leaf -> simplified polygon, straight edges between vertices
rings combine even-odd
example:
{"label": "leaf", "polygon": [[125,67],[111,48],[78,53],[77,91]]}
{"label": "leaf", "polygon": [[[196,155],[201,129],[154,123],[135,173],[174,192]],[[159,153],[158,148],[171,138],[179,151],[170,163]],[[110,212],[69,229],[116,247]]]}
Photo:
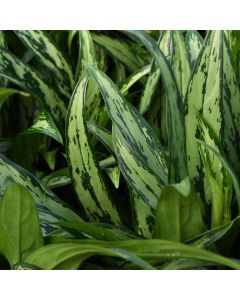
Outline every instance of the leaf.
{"label": "leaf", "polygon": [[37,72],[30,67],[24,64],[23,62],[8,51],[3,48],[0,48],[0,73],[3,77],[8,79],[19,86],[25,89],[29,92],[38,97],[43,103],[45,107],[53,117],[57,121],[64,120],[67,112],[63,102],[61,99],[59,99],[55,91],[46,83],[43,80]]}
{"label": "leaf", "polygon": [[60,222],[54,223],[58,226],[62,228],[75,236],[75,233],[80,232],[85,234],[86,235],[99,240],[113,241],[117,241],[126,240],[133,238],[135,239],[139,237],[134,235],[127,230],[119,228],[115,226],[109,224],[99,223],[75,222],[77,221],[62,221],[64,222]]}
{"label": "leaf", "polygon": [[42,179],[43,184],[52,189],[53,188],[60,187],[71,183],[71,180],[68,168],[63,168],[61,169],[56,170],[58,171],[53,172],[46,176]]}
{"label": "leaf", "polygon": [[111,155],[106,158],[100,161],[99,160],[99,165],[101,169],[105,169],[109,167],[115,166],[117,163],[117,162],[114,156],[112,155]]}
{"label": "leaf", "polygon": [[178,241],[183,241],[187,239],[203,232],[205,228],[202,215],[202,209],[200,200],[194,189],[190,183],[189,178],[182,181],[180,186],[173,185],[169,185],[163,188],[161,195],[159,199],[158,204],[156,211],[155,223],[154,230],[153,238],[159,238],[167,240]]}
{"label": "leaf", "polygon": [[193,180],[199,192],[201,189],[203,179],[201,163],[197,140],[199,137],[199,131],[195,111],[199,111],[203,116],[205,120],[213,131],[222,147],[227,157],[234,166],[236,170],[240,170],[239,153],[237,153],[239,142],[239,120],[240,110],[239,101],[240,93],[236,78],[232,65],[229,51],[229,47],[222,31],[211,31],[207,36],[194,69],[185,100],[185,117],[187,144],[189,177]]}
{"label": "leaf", "polygon": [[51,116],[48,112],[44,111],[41,111],[39,114],[37,119],[35,123],[29,128],[24,132],[22,134],[40,133],[45,134],[51,137],[57,141],[61,144],[63,144],[62,136],[61,135]]}
{"label": "leaf", "polygon": [[123,96],[125,96],[130,88],[139,80],[144,76],[148,74],[149,74],[150,70],[150,65],[144,67],[137,71],[136,71],[133,73],[121,84],[120,91]]}
{"label": "leaf", "polygon": [[239,210],[240,212],[240,186],[238,178],[234,171],[232,167],[229,163],[220,153],[210,146],[205,143],[205,142],[198,140],[198,142],[202,144],[204,147],[213,152],[216,156],[221,162],[224,167],[228,173],[232,180],[232,182],[235,192],[238,205]]}
{"label": "leaf", "polygon": [[[212,217],[211,224],[212,228],[223,224],[231,220],[231,211],[232,189],[232,183],[231,178],[219,159],[216,156],[216,155],[200,144],[199,149],[202,160],[206,174],[207,175],[212,192],[211,194],[212,206]],[[197,113],[197,117],[198,125],[200,133],[200,138],[207,144],[211,146],[219,152],[224,156],[223,150],[214,133],[207,123],[199,113]],[[204,197],[207,199],[207,196]]]}
{"label": "leaf", "polygon": [[[104,127],[108,120],[108,116],[107,115],[106,110],[102,102],[99,91],[94,81],[90,78],[88,83],[88,87],[86,95],[85,105],[86,115],[86,119],[91,123],[98,124]],[[86,64],[91,63],[101,63],[97,59],[96,51],[92,40],[90,32],[86,30],[80,30],[79,33],[79,50],[78,63],[76,73],[76,81],[78,81],[80,77],[83,73],[86,68]]]}
{"label": "leaf", "polygon": [[[175,242],[169,241],[159,240],[132,240],[116,242],[106,242],[94,240],[83,240],[72,243],[62,243],[45,246],[37,250],[28,257],[25,262],[28,263],[33,264],[43,269],[77,269],[82,262],[91,256],[97,254],[103,255],[118,256],[119,252],[115,252],[115,250],[127,251],[129,255],[126,259],[136,264],[136,261],[131,260],[131,254],[141,258],[145,261],[150,260],[154,260],[159,261],[160,259],[169,260],[183,258],[198,260],[226,266],[235,269],[240,269],[240,265],[235,261],[219,255],[212,252]],[[138,266],[143,267],[142,265],[138,264]]]}
{"label": "leaf", "polygon": [[114,150],[112,140],[112,135],[110,131],[100,126],[87,122],[87,128],[90,133],[94,134],[97,138],[109,151],[109,152],[114,153]]}
{"label": "leaf", "polygon": [[190,30],[189,32],[188,30],[185,39],[186,47],[188,52],[191,65],[192,69],[193,69],[196,62],[201,49],[203,44],[203,39],[199,33],[195,30]]}
{"label": "leaf", "polygon": [[152,234],[154,225],[155,217],[155,210],[142,199],[142,198],[133,188],[129,187],[129,191],[131,204],[132,212],[132,224],[134,229],[136,233],[145,238],[152,238]]}
{"label": "leaf", "polygon": [[164,75],[162,79],[164,84],[168,100],[168,111],[169,115],[168,119],[169,151],[169,161],[168,172],[169,183],[174,183],[179,182],[186,177],[188,173],[187,168],[187,162],[185,142],[185,129],[183,115],[183,109],[182,98],[180,95],[177,85],[177,83],[169,66],[163,54],[159,48],[157,44],[149,35],[144,32],[140,31],[127,31],[132,35],[140,40],[145,46],[154,58],[157,64],[161,71]]}
{"label": "leaf", "polygon": [[8,260],[11,265],[12,266],[17,263],[23,262],[24,260],[29,254],[43,245],[43,239],[42,237],[36,208],[31,195],[23,186],[15,184],[7,186],[3,197],[0,202],[0,251]]}
{"label": "leaf", "polygon": [[95,42],[105,49],[109,54],[118,60],[126,66],[130,71],[134,72],[140,68],[144,66],[144,62],[138,57],[136,55],[129,46],[129,44],[125,42],[121,39],[107,36],[108,35],[91,33],[94,42]]}
{"label": "leaf", "polygon": [[80,202],[84,208],[85,211],[90,220],[94,220],[96,221],[103,220],[119,224],[121,223],[118,213],[110,198],[107,190],[98,164],[91,149],[87,132],[87,128],[84,109],[84,103],[86,95],[87,79],[85,74],[79,81],[75,89],[70,102],[66,134],[67,155],[70,167],[71,165],[70,171],[72,178],[74,187]]}
{"label": "leaf", "polygon": [[[156,204],[156,200],[160,193],[161,187],[166,180],[165,168],[158,138],[152,129],[135,108],[124,99],[115,85],[105,74],[100,71],[93,65],[89,65],[88,68],[91,75],[98,85],[103,96],[110,117],[113,122],[114,126],[113,141],[115,150],[121,171],[126,180],[144,197],[145,201],[154,207]],[[154,186],[154,191],[150,186]]]}
{"label": "leaf", "polygon": [[153,267],[149,264],[132,253],[124,249],[112,248],[105,248],[100,246],[88,245],[80,245],[73,243],[57,243],[59,244],[54,244],[43,247],[29,256],[26,261],[27,263],[34,264],[42,269],[49,270],[55,269],[56,270],[72,270],[76,269],[88,258],[96,254],[100,255],[118,257],[132,262],[141,268],[146,269],[153,269]]}
{"label": "leaf", "polygon": [[120,170],[118,166],[111,168],[109,168],[109,167],[104,170],[106,171],[108,175],[115,187],[117,189],[119,188],[120,176]]}
{"label": "leaf", "polygon": [[44,150],[43,149],[41,153],[45,160],[49,168],[53,171],[55,168],[56,161],[56,157],[58,150],[58,148],[48,151]]}
{"label": "leaf", "polygon": [[64,58],[61,52],[57,48],[54,44],[49,38],[46,33],[40,30],[16,30],[15,32],[20,39],[25,43],[27,47],[29,47],[45,66],[50,69],[57,78],[57,84],[60,90],[64,95],[69,96],[71,93],[71,89],[73,86],[73,76],[72,71],[70,66]]}
{"label": "leaf", "polygon": [[207,231],[185,242],[187,243],[194,246],[201,248],[207,248],[214,243],[223,237],[237,224],[239,224],[240,217],[238,217],[233,220],[223,225],[216,227],[213,229]]}
{"label": "leaf", "polygon": [[4,103],[8,98],[10,96],[16,94],[18,94],[25,97],[29,97],[30,95],[31,94],[27,93],[14,89],[10,88],[0,88],[0,110],[1,108]]}
{"label": "leaf", "polygon": [[[240,63],[239,59],[240,55],[240,46],[239,48],[240,42],[240,34],[239,30],[224,30],[224,34],[227,40],[228,41],[232,59],[234,70],[235,68],[236,77],[239,78],[240,70]],[[239,80],[238,81],[239,83]]]}
{"label": "leaf", "polygon": [[18,184],[22,185],[29,191],[33,198],[37,207],[42,230],[44,236],[56,229],[48,223],[61,220],[82,220],[79,216],[54,194],[49,190],[43,187],[43,186],[34,176],[24,169],[9,160],[4,156],[0,153],[0,195],[3,195],[5,188],[10,184],[14,182]]}

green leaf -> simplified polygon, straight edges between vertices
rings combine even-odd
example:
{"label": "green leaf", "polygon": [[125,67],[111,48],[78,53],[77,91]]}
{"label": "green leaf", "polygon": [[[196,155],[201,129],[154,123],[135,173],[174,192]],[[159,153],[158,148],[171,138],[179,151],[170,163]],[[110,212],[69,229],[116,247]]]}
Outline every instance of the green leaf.
{"label": "green leaf", "polygon": [[187,166],[187,162],[185,142],[185,130],[183,114],[183,102],[177,86],[177,83],[169,66],[163,54],[159,48],[157,44],[149,35],[144,32],[140,31],[127,31],[132,35],[140,40],[145,46],[154,58],[157,64],[161,71],[164,75],[162,79],[164,84],[168,100],[168,111],[169,115],[168,119],[169,153],[169,168],[168,166],[169,174],[168,172],[169,183],[174,183],[179,182],[183,179],[188,176]]}
{"label": "green leaf", "polygon": [[233,186],[235,191],[239,212],[240,210],[240,186],[238,177],[235,173],[231,165],[230,164],[220,153],[210,146],[206,144],[206,143],[199,140],[197,141],[200,143],[206,148],[215,154],[218,159],[219,159],[229,175],[231,177]]}
{"label": "green leaf", "polygon": [[57,148],[49,151],[43,150],[42,149],[41,153],[45,160],[49,168],[53,171],[55,168],[56,160],[56,156],[59,149]]}
{"label": "green leaf", "polygon": [[84,208],[86,213],[90,220],[96,221],[103,220],[107,220],[114,223],[119,224],[121,223],[118,213],[113,203],[112,203],[104,182],[98,163],[95,158],[90,145],[87,130],[84,107],[84,103],[86,95],[87,77],[83,75],[80,79],[75,89],[70,102],[66,134],[67,155],[70,167],[71,165],[70,171],[73,181],[74,188],[76,192],[80,202]]}
{"label": "green leaf", "polygon": [[237,150],[239,146],[240,125],[239,122],[240,108],[239,103],[240,93],[235,73],[232,65],[229,51],[229,47],[222,31],[211,31],[207,36],[194,69],[185,100],[185,118],[187,142],[188,163],[189,175],[196,185],[198,191],[200,191],[203,184],[202,168],[196,138],[199,138],[200,131],[199,131],[197,119],[195,111],[199,111],[202,115],[213,131],[222,147],[227,157],[237,171],[240,170],[239,154]]}
{"label": "green leaf", "polygon": [[112,168],[109,167],[104,170],[106,171],[108,175],[115,187],[117,189],[119,188],[120,178],[120,170],[118,166],[116,166]]}
{"label": "green leaf", "polygon": [[145,238],[152,238],[152,234],[155,220],[155,211],[150,205],[146,203],[143,199],[133,188],[129,187],[129,191],[131,203],[132,213],[132,224],[134,229],[136,233]]}
{"label": "green leaf", "polygon": [[64,222],[60,222],[54,223],[58,226],[62,228],[75,236],[74,232],[75,233],[79,233],[80,232],[99,240],[112,241],[116,241],[127,240],[132,238],[136,239],[138,237],[131,233],[127,230],[108,224],[100,223],[89,223],[85,222],[67,221],[62,221]]}
{"label": "green leaf", "polygon": [[32,264],[36,265],[42,269],[49,270],[55,269],[56,270],[71,270],[78,269],[81,264],[88,258],[96,254],[100,255],[118,257],[127,260],[144,269],[153,269],[153,267],[149,264],[132,253],[124,249],[114,248],[106,248],[99,246],[95,246],[92,244],[88,245],[84,245],[73,243],[61,243],[45,246],[38,250],[34,252],[27,258],[26,262]]}
{"label": "green leaf", "polygon": [[42,101],[45,107],[49,111],[56,121],[64,120],[67,113],[64,103],[61,99],[59,99],[55,91],[46,83],[44,81],[38,73],[29,66],[25,65],[20,59],[16,57],[7,50],[3,48],[0,48],[0,74],[14,83],[36,96]]}
{"label": "green leaf", "polygon": [[133,73],[121,84],[120,91],[123,96],[125,96],[130,88],[138,81],[144,76],[148,74],[149,74],[150,70],[150,65],[144,67],[139,70],[138,70]]}
{"label": "green leaf", "polygon": [[124,258],[136,264],[136,261],[131,260],[131,255],[139,257],[145,260],[154,260],[159,261],[160,259],[169,260],[182,258],[198,260],[226,266],[235,269],[240,269],[240,265],[235,261],[219,255],[212,252],[190,246],[175,242],[169,241],[159,240],[132,240],[116,242],[106,242],[94,240],[83,240],[72,243],[72,242],[55,244],[42,247],[34,252],[24,262],[36,265],[42,269],[77,269],[82,262],[91,256],[97,254],[103,255],[118,256],[118,252],[115,252],[115,249],[125,251],[130,255]]}
{"label": "green leaf", "polygon": [[88,68],[90,73],[98,85],[105,101],[109,115],[114,124],[113,141],[120,168],[123,175],[126,179],[144,198],[152,207],[156,207],[156,202],[160,194],[161,188],[166,179],[165,169],[159,141],[156,135],[150,126],[143,118],[137,110],[122,97],[119,91],[112,81],[103,73],[97,69],[94,65],[89,65]]}
{"label": "green leaf", "polygon": [[112,56],[118,60],[126,66],[130,71],[134,72],[138,70],[140,68],[144,66],[144,62],[138,57],[136,55],[129,45],[128,43],[121,39],[107,36],[108,35],[91,33],[94,42],[95,42],[102,47]]}
{"label": "green leaf", "polygon": [[[240,34],[239,30],[225,30],[224,33],[229,44],[231,54],[233,65],[234,68],[236,73],[236,77],[239,78],[240,72],[240,59],[239,61],[240,55]],[[239,83],[239,80],[238,81]]]}
{"label": "green leaf", "polygon": [[62,136],[61,135],[51,116],[48,112],[44,111],[43,111],[41,112],[40,112],[36,121],[33,125],[24,132],[21,134],[41,133],[47,135],[51,137],[57,141],[61,144],[63,144]]}
{"label": "green leaf", "polygon": [[100,126],[93,124],[92,124],[88,122],[87,124],[87,128],[90,133],[94,134],[101,143],[112,153],[114,153],[114,150],[112,140],[112,135],[110,131]]}
{"label": "green leaf", "polygon": [[202,209],[200,200],[194,189],[190,183],[189,178],[184,179],[179,187],[179,185],[169,185],[163,188],[158,204],[156,211],[155,225],[154,230],[154,238],[159,238],[167,240],[178,241],[183,241],[194,236],[203,232],[205,228],[202,215]]}
{"label": "green leaf", "polygon": [[23,186],[16,184],[12,184],[7,187],[3,197],[0,202],[0,251],[8,260],[11,265],[12,266],[17,263],[23,262],[24,260],[29,254],[43,245],[43,239],[41,233],[36,207],[33,201],[31,194]]}
{"label": "green leaf", "polygon": [[17,30],[15,32],[20,39],[25,43],[27,47],[29,47],[45,66],[50,69],[57,78],[57,84],[60,90],[64,95],[69,96],[73,87],[73,76],[72,71],[70,66],[64,58],[61,52],[57,48],[47,35],[46,33],[40,30]]}
{"label": "green leaf", "polygon": [[185,39],[186,47],[188,52],[191,65],[192,69],[193,69],[196,62],[201,49],[203,44],[203,39],[199,33],[195,30],[190,30],[189,32],[188,30]]}
{"label": "green leaf", "polygon": [[8,98],[10,96],[15,95],[13,94],[18,94],[25,97],[29,97],[30,95],[29,93],[25,93],[25,92],[10,88],[0,88],[0,110],[1,108],[4,103]]}
{"label": "green leaf", "polygon": [[33,198],[37,207],[42,230],[44,236],[50,232],[55,229],[55,228],[48,223],[61,220],[81,220],[77,213],[76,213],[71,209],[53,193],[49,190],[43,187],[43,186],[34,176],[24,169],[9,160],[4,156],[0,153],[0,195],[3,195],[5,188],[10,184],[14,182],[18,184],[22,185],[29,191]]}
{"label": "green leaf", "polygon": [[60,169],[56,170],[58,171],[53,172],[46,176],[42,179],[43,184],[52,189],[53,188],[59,187],[70,184],[71,182],[71,180],[68,168],[64,168]]}
{"label": "green leaf", "polygon": [[[231,178],[226,170],[215,154],[210,151],[205,147],[200,144],[199,149],[202,160],[212,193],[211,192],[212,208],[212,217],[211,224],[212,228],[223,224],[231,220],[231,215],[232,186]],[[200,133],[200,137],[204,142],[212,147],[219,152],[224,156],[223,150],[214,133],[207,123],[199,113],[197,113],[197,119]],[[208,200],[206,195],[205,198]]]}
{"label": "green leaf", "polygon": [[207,231],[185,242],[187,243],[194,246],[201,248],[207,248],[214,243],[223,237],[237,224],[239,224],[240,218],[240,217],[238,217],[233,220],[223,225],[216,227],[213,229]]}

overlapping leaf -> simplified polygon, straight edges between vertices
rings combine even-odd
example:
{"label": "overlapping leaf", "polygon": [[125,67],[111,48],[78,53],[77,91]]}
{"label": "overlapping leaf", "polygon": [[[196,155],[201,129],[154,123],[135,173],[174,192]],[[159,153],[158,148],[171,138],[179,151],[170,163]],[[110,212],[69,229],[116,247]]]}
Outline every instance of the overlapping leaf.
{"label": "overlapping leaf", "polygon": [[101,220],[109,221],[117,224],[121,223],[115,206],[113,205],[102,176],[101,171],[92,151],[89,141],[85,116],[84,106],[86,94],[87,82],[87,76],[83,75],[80,79],[74,91],[69,108],[69,111],[66,134],[67,154],[70,166],[70,172],[73,179],[73,184],[80,202],[85,210],[87,216],[92,220],[98,221]]}
{"label": "overlapping leaf", "polygon": [[126,179],[129,183],[152,207],[156,207],[157,200],[160,194],[161,188],[164,183],[166,183],[165,164],[161,151],[159,141],[153,130],[133,106],[126,102],[115,85],[105,74],[100,71],[93,65],[89,65],[89,71],[99,87],[105,101],[109,115],[114,124],[113,138],[115,151],[118,158],[119,166]]}

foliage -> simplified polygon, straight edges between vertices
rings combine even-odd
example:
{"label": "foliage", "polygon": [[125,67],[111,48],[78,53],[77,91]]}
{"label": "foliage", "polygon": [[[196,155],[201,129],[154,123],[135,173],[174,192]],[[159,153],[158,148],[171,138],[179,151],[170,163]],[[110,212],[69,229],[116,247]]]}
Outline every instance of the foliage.
{"label": "foliage", "polygon": [[0,36],[0,246],[0,269],[7,269],[169,269],[240,269],[239,256],[236,246],[239,242],[240,230],[239,214],[240,210],[240,188],[239,184],[240,162],[240,114],[239,63],[240,36],[238,31],[68,31],[29,31],[1,31]]}

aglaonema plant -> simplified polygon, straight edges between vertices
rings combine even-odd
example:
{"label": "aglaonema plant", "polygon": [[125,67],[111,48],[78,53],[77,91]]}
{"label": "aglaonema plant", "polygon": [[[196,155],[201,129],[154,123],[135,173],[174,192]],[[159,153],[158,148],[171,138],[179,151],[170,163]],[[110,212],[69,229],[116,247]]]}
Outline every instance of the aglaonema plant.
{"label": "aglaonema plant", "polygon": [[240,105],[238,49],[240,45],[239,31],[211,31],[207,32],[189,31],[19,31],[3,31],[0,35],[0,200],[0,269],[56,269],[217,269],[240,269],[239,257],[235,250],[240,230],[239,216],[240,200],[239,176],[240,164],[239,151]]}

